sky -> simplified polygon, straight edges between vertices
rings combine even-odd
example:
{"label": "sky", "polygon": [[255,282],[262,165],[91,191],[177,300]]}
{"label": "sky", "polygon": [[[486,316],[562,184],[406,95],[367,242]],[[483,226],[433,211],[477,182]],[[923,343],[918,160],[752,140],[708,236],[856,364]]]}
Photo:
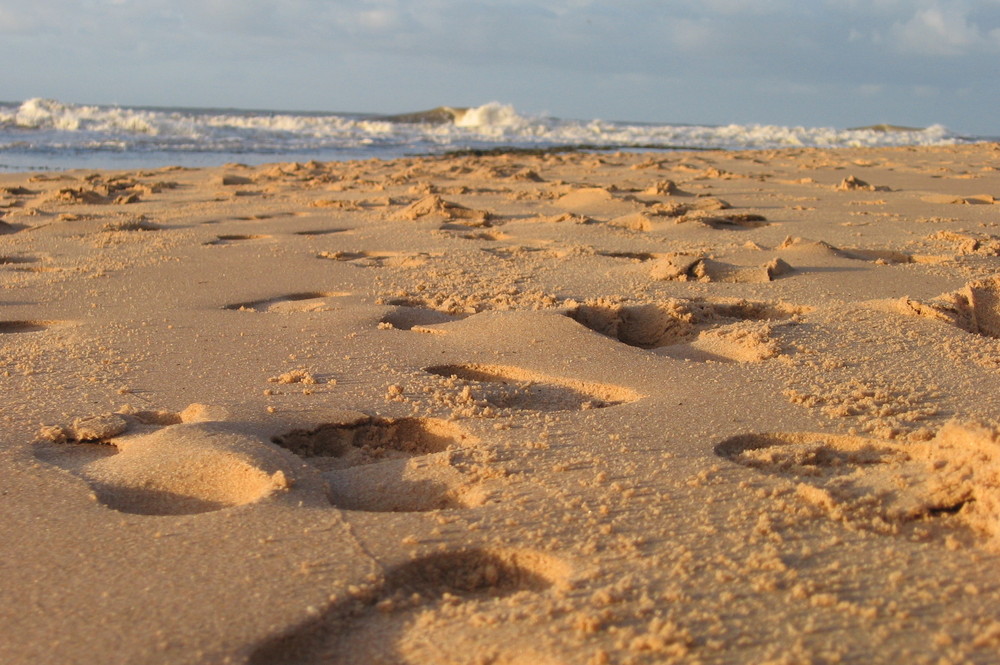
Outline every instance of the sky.
{"label": "sky", "polygon": [[571,118],[706,124],[762,124],[847,127],[884,123],[914,126],[942,124],[959,133],[1000,137],[1000,0],[157,0],[0,0],[0,99],[13,102],[40,96],[71,103],[395,113],[441,106],[476,106],[494,101],[513,105],[519,112]]}

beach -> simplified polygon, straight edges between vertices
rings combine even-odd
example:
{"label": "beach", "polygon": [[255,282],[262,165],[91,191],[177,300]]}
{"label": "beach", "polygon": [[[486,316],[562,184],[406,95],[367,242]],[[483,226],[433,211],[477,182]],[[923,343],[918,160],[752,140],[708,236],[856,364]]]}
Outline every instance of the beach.
{"label": "beach", "polygon": [[992,663],[1000,646],[1000,259],[998,143],[870,148],[670,151],[501,150],[385,160],[0,173],[0,336],[8,407],[3,411],[0,663],[431,663],[540,665],[635,663]]}

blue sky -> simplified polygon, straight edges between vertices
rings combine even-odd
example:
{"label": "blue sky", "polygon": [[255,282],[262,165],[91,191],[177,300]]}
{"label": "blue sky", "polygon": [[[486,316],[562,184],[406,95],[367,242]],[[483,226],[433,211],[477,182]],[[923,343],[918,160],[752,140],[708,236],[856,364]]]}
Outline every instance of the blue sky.
{"label": "blue sky", "polygon": [[569,118],[725,124],[748,123],[849,127],[883,122],[921,126],[939,122],[958,132],[1000,136],[1000,0],[484,0],[0,0],[0,100],[13,101],[39,96],[80,103],[378,112],[401,112],[443,105],[472,106],[494,101],[512,104],[522,113],[546,113]]}

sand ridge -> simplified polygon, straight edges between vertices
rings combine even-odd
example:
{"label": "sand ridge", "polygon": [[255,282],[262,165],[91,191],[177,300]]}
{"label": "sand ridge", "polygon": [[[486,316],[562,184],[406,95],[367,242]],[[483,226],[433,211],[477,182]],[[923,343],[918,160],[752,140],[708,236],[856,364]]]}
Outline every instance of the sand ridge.
{"label": "sand ridge", "polygon": [[934,148],[476,155],[379,161],[0,175],[0,345],[9,404],[3,416],[4,525],[2,593],[0,659],[6,663],[494,663],[993,662],[1000,645],[996,582],[1000,340],[997,145]]}

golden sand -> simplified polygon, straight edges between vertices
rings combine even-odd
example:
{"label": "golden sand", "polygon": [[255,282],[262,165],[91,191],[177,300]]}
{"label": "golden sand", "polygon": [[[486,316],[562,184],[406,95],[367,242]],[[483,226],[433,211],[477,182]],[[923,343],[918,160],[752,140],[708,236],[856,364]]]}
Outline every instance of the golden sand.
{"label": "golden sand", "polygon": [[516,154],[188,169],[0,175],[0,336],[4,373],[0,562],[0,663],[24,663],[391,663],[533,665],[628,663],[995,663],[1000,645],[1000,300],[1000,145],[956,147],[745,152]]}

